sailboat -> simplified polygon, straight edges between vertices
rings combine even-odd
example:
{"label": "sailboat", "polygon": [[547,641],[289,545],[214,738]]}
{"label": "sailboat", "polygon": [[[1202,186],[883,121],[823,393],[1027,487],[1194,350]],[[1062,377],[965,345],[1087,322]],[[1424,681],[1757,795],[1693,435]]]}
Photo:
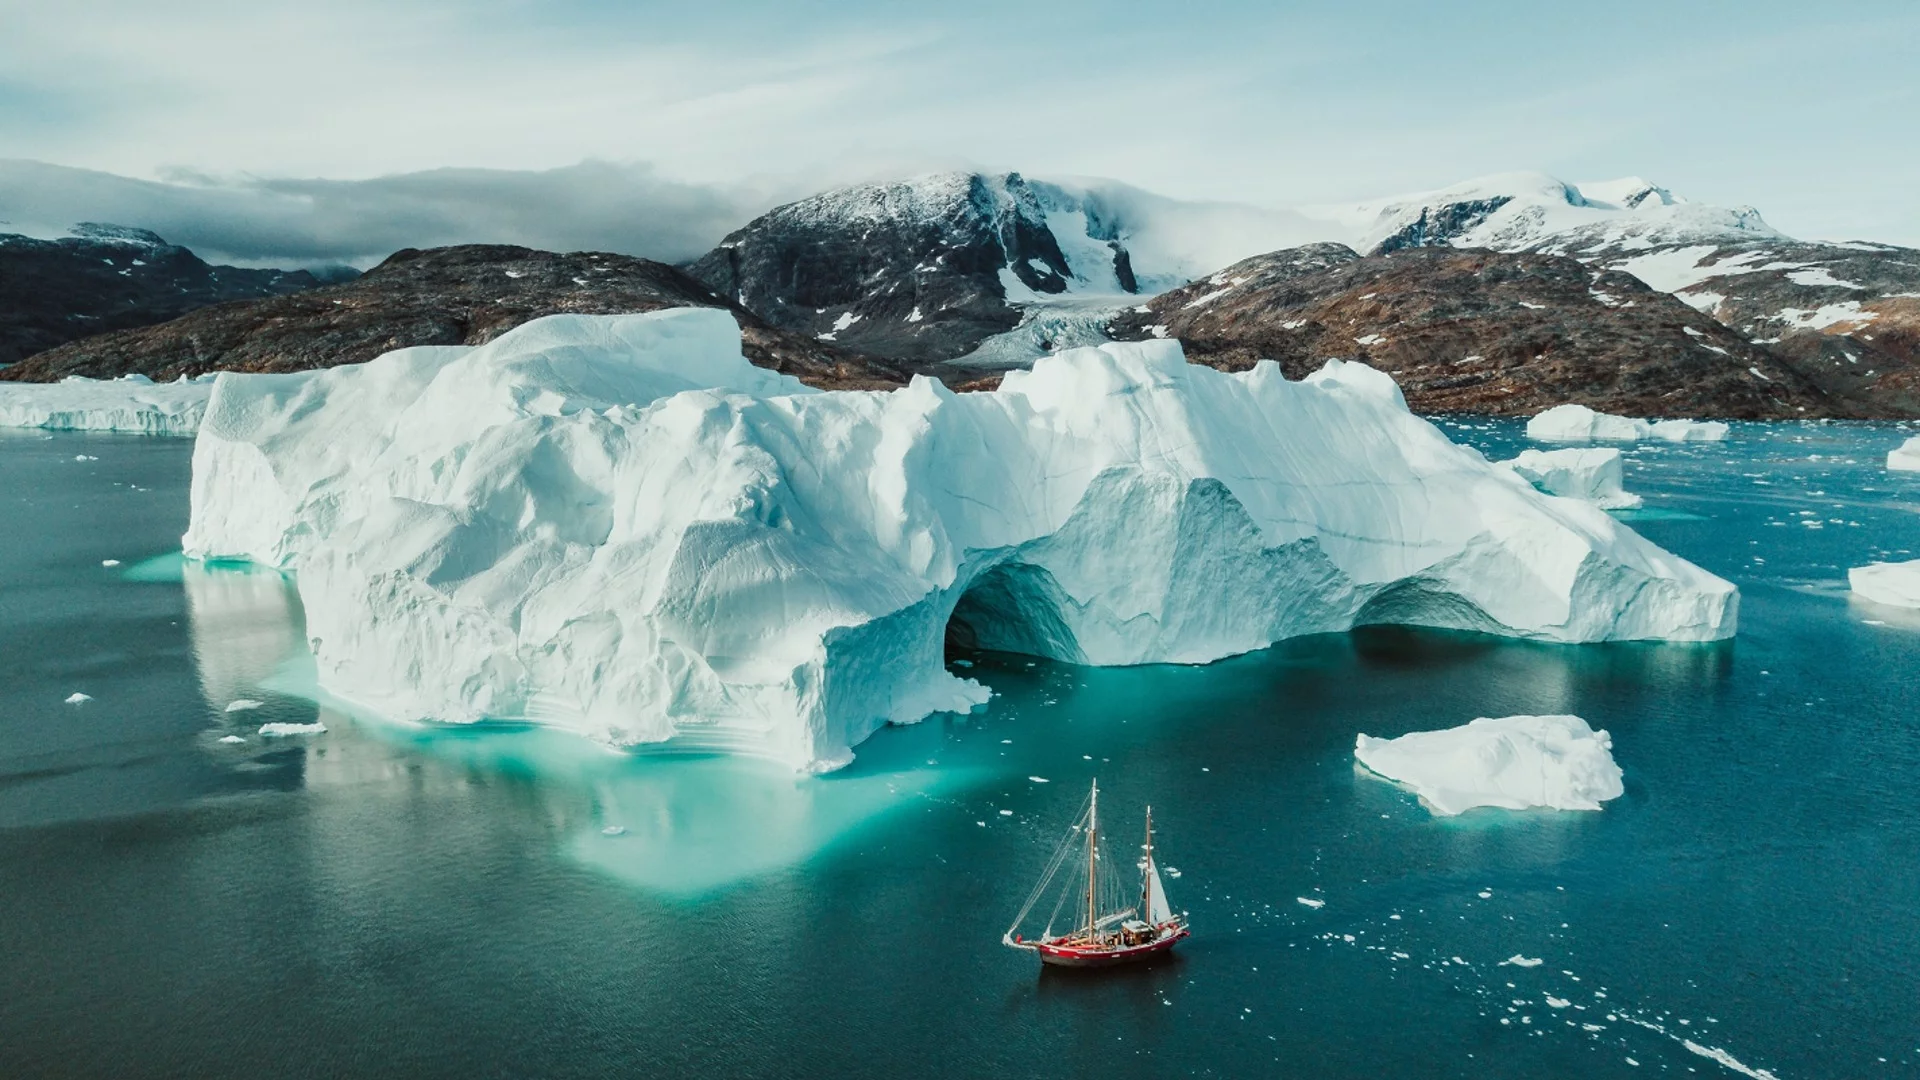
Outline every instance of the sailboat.
{"label": "sailboat", "polygon": [[[1184,913],[1173,913],[1154,859],[1151,808],[1146,809],[1146,839],[1140,863],[1140,891],[1134,895],[1118,867],[1110,867],[1101,846],[1096,779],[1083,812],[1062,841],[1039,881],[1002,939],[1008,947],[1036,952],[1045,964],[1079,967],[1106,966],[1145,959],[1164,954],[1190,933]],[[1058,895],[1040,937],[1029,941],[1018,930],[1044,899]],[[1065,915],[1071,928],[1056,934],[1053,927]],[[1065,881],[1055,893],[1054,883],[1065,874]]]}

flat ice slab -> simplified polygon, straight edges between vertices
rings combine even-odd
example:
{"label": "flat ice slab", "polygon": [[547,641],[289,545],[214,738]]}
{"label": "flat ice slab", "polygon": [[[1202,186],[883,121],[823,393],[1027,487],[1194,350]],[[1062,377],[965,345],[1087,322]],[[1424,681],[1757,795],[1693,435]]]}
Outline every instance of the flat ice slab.
{"label": "flat ice slab", "polygon": [[1570,715],[1518,716],[1478,719],[1457,728],[1411,733],[1391,740],[1358,735],[1355,756],[1368,770],[1413,789],[1437,815],[1450,816],[1481,806],[1522,809],[1539,807],[1576,810],[1599,810],[1601,803],[1623,794],[1622,772],[1613,760],[1609,733],[1591,729],[1582,718]]}
{"label": "flat ice slab", "polygon": [[1849,570],[1849,584],[1853,593],[1867,600],[1896,607],[1920,609],[1920,559],[1896,563],[1875,563]]}
{"label": "flat ice slab", "polygon": [[1900,446],[1889,452],[1886,463],[1888,470],[1903,471],[1920,471],[1920,435],[1908,439]]}
{"label": "flat ice slab", "polygon": [[48,384],[0,382],[0,427],[34,428],[192,436],[197,431],[214,384],[212,376],[160,384],[138,374],[111,380],[97,380],[75,377]]}
{"label": "flat ice slab", "polygon": [[1679,442],[1722,441],[1729,435],[1729,426],[1723,422],[1679,419],[1651,421],[1605,414],[1579,404],[1561,404],[1530,418],[1526,429],[1529,437],[1538,441],[1610,441],[1633,442],[1651,438]]}
{"label": "flat ice slab", "polygon": [[1629,509],[1643,505],[1642,497],[1623,490],[1623,469],[1621,452],[1614,448],[1571,448],[1548,451],[1527,450],[1503,464],[1548,494],[1590,501],[1604,509]]}
{"label": "flat ice slab", "polygon": [[1176,341],[1069,349],[1007,376],[997,392],[957,394],[926,378],[894,392],[818,392],[743,359],[737,326],[722,311],[684,309],[630,316],[556,316],[531,322],[482,347],[407,348],[365,363],[294,375],[220,375],[195,450],[188,555],[294,568],[323,684],[399,720],[533,719],[619,745],[656,742],[764,756],[809,769],[836,768],[877,727],[985,703],[988,689],[945,669],[945,640],[1082,664],[1203,663],[1297,636],[1383,622],[1464,629],[1549,641],[1723,638],[1734,633],[1738,595],[1730,584],[1654,546],[1592,506],[1550,497],[1409,413],[1393,381],[1370,367],[1336,362],[1295,383],[1270,362],[1234,375],[1186,363]]}

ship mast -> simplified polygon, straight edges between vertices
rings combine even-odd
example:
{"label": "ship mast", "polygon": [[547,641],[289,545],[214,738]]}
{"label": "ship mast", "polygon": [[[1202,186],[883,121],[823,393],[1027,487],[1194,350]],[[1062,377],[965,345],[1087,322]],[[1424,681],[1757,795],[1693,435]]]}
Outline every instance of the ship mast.
{"label": "ship mast", "polygon": [[1146,809],[1145,866],[1143,870],[1143,899],[1141,911],[1144,920],[1152,921],[1152,896],[1154,873],[1152,842],[1151,809],[1150,804]]}
{"label": "ship mast", "polygon": [[1096,873],[1097,812],[1097,778],[1092,783],[1092,793],[1089,814],[1088,839],[1088,890],[1087,895],[1088,931],[1089,941],[1097,938]]}

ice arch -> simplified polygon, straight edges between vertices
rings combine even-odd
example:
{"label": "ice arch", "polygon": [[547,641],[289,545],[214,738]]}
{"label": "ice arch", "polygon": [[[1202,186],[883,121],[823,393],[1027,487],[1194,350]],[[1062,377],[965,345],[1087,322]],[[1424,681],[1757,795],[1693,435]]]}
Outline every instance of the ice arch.
{"label": "ice arch", "polygon": [[1084,663],[1206,662],[1294,636],[1390,620],[1555,641],[1724,638],[1734,631],[1738,596],[1729,584],[1657,548],[1592,507],[1544,495],[1412,415],[1386,375],[1339,361],[1297,383],[1269,363],[1233,375],[1187,364],[1171,340],[1068,350],[1007,376],[997,392],[957,395],[926,379],[894,392],[820,393],[746,362],[725,312],[683,309],[638,316],[557,316],[530,323],[483,347],[398,350],[368,363],[297,375],[221,375],[197,441],[188,553],[294,568],[321,677],[333,692],[393,714],[446,721],[529,716],[620,745],[659,742],[769,755],[801,767],[832,768],[878,726],[981,703],[989,691],[943,667],[947,636]]}

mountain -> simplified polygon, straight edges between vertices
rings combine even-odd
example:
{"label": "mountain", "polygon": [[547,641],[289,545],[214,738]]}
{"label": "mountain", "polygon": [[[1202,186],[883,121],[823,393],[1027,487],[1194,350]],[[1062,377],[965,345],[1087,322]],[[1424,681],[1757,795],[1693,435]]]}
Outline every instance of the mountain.
{"label": "mountain", "polygon": [[207,264],[190,251],[146,230],[87,222],[74,227],[71,235],[53,240],[16,235],[0,235],[0,365],[13,363],[39,352],[91,335],[165,322],[200,307],[227,301],[288,294],[317,287],[324,282],[312,272],[240,268]]}
{"label": "mountain", "polygon": [[1019,174],[941,173],[904,181],[842,188],[774,209],[727,236],[716,249],[689,265],[690,273],[777,326],[857,350],[922,364],[955,360],[999,366],[1026,361],[1062,345],[1098,341],[1111,312],[1252,251],[1313,238],[1325,228],[1297,215],[1221,204],[1177,202],[1111,182],[1072,184],[1027,179]]}
{"label": "mountain", "polygon": [[1118,317],[1109,329],[1118,338],[1176,337],[1193,360],[1235,371],[1266,357],[1278,361],[1289,378],[1301,378],[1331,358],[1356,359],[1394,376],[1414,411],[1528,414],[1570,400],[1633,416],[1783,418],[1830,414],[1834,404],[1787,363],[1690,306],[1623,273],[1595,268],[1565,256],[1440,247],[1406,247],[1364,256],[1341,244],[1317,244],[1250,258],[1191,285],[1162,294]]}
{"label": "mountain", "polygon": [[681,306],[719,307],[730,311],[742,327],[745,355],[756,364],[795,375],[814,385],[837,388],[891,387],[905,382],[905,375],[889,365],[771,327],[674,267],[648,260],[602,253],[559,254],[509,246],[471,245],[421,251],[405,249],[351,282],[307,291],[204,308],[168,323],[93,337],[47,351],[0,372],[0,379],[49,382],[72,374],[104,379],[137,372],[161,380],[216,370],[293,371],[364,361],[386,351],[407,346],[482,344],[531,319],[562,312],[612,314]]}
{"label": "mountain", "polygon": [[1570,256],[1595,267],[1632,274],[1654,288],[1674,295],[1770,351],[1854,415],[1920,414],[1920,250],[1873,243],[1802,241],[1776,231],[1751,207],[1722,208],[1692,203],[1640,178],[1575,184],[1532,172],[1482,178],[1437,191],[1310,211],[1353,231],[1357,245],[1376,254],[1417,246],[1453,246]]}

